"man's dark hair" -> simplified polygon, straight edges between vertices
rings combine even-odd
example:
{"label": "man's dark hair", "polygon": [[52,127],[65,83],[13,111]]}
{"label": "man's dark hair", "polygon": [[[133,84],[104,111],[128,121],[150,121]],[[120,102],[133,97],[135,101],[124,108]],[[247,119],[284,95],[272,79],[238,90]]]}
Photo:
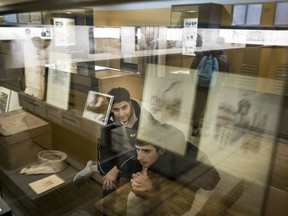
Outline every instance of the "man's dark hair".
{"label": "man's dark hair", "polygon": [[130,94],[128,90],[124,88],[120,87],[116,87],[118,88],[111,88],[113,89],[109,90],[108,95],[110,95],[114,96],[113,104],[114,103],[119,103],[123,101],[130,102]]}

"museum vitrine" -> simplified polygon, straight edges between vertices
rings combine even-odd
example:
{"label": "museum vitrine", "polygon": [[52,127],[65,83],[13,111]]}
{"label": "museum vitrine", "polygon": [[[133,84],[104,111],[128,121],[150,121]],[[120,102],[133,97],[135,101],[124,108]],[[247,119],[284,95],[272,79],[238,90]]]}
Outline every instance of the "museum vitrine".
{"label": "museum vitrine", "polygon": [[[148,215],[158,214],[160,210],[184,214],[174,203],[184,204],[182,198],[173,203],[165,201],[176,198],[177,190],[185,194],[196,181],[204,174],[196,176],[188,172],[178,176],[175,158],[184,159],[184,166],[197,163],[204,167],[213,165],[220,177],[218,184],[211,190],[198,189],[193,205],[189,205],[185,215],[268,215],[276,207],[272,200],[279,196],[287,200],[287,173],[283,171],[287,160],[287,142],[288,132],[285,120],[288,114],[287,97],[287,53],[287,20],[284,14],[288,2],[262,2],[248,3],[238,2],[210,3],[198,1],[180,3],[176,1],[152,1],[94,2],[87,1],[68,6],[52,1],[49,7],[38,5],[38,1],[30,1],[24,12],[17,4],[1,8],[0,45],[0,173],[1,196],[10,206],[15,215],[97,215],[101,213],[125,215],[127,194],[131,190],[129,182],[117,190],[122,201],[119,205],[113,194],[102,199],[102,179],[98,171],[91,174],[83,186],[77,187],[72,183],[76,174],[88,165],[88,161],[98,162],[98,140],[101,129],[110,126],[107,122],[113,106],[113,96],[107,94],[112,87],[125,87],[130,93],[132,98],[141,102],[141,108],[151,113],[155,121],[148,121],[144,111],[139,117],[137,140],[152,144],[166,151],[175,161],[162,164],[162,168],[176,169],[168,178],[160,178],[170,190],[164,191],[161,198],[153,203],[146,202]],[[212,66],[204,66],[211,70],[208,86],[200,86],[202,67],[210,62]],[[194,163],[185,159],[191,146],[197,150]],[[62,169],[55,171],[46,165],[55,160]],[[110,203],[117,203],[117,208],[109,208]],[[197,133],[194,131],[197,119]]]}

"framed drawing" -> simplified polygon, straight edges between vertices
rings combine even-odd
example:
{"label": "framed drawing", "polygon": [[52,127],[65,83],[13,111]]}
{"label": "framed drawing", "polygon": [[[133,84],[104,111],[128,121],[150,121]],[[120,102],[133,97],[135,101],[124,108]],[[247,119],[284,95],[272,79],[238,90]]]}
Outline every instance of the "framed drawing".
{"label": "framed drawing", "polygon": [[4,87],[0,86],[0,113],[3,113],[8,111],[9,103],[11,92],[12,91]]}
{"label": "framed drawing", "polygon": [[107,124],[112,105],[113,99],[114,97],[109,95],[93,91],[89,91],[83,113],[83,115],[81,115],[85,118],[103,125]]}
{"label": "framed drawing", "polygon": [[[151,113],[156,120],[162,125],[151,131],[151,122],[147,121],[145,116],[141,113],[137,138],[143,141],[152,143],[180,155],[184,154],[186,150],[186,142],[182,142],[184,136],[184,141],[188,140],[191,126],[191,117],[196,86],[192,76],[190,74],[190,70],[186,68],[175,67],[152,64],[148,64],[147,67],[145,82],[143,92],[142,106]],[[181,130],[182,135],[179,134]],[[173,133],[174,135],[169,138]],[[192,70],[191,73],[195,73]]]}
{"label": "framed drawing", "polygon": [[76,43],[76,37],[75,20],[71,18],[54,18],[54,30],[55,42],[55,46],[74,46]]}
{"label": "framed drawing", "polygon": [[18,93],[14,91],[9,89],[2,86],[0,86],[0,113],[8,112],[21,109],[23,108],[19,105],[18,94]]}
{"label": "framed drawing", "polygon": [[64,109],[64,110],[68,110],[69,106],[69,99],[70,87],[71,73],[58,70],[56,70],[49,68],[48,78],[47,89],[47,95],[46,102],[57,107]]}
{"label": "framed drawing", "polygon": [[[270,79],[234,74],[227,74],[219,72],[217,79],[217,83],[209,93],[202,129],[198,147],[201,151],[206,153],[210,161],[217,166],[217,169],[221,170],[220,176],[222,181],[219,185],[219,191],[223,191],[220,184],[223,184],[225,190],[229,190],[230,186],[224,185],[225,179],[229,176],[234,176],[238,181],[245,178],[245,184],[254,189],[252,194],[250,190],[245,190],[233,208],[245,205],[249,211],[248,215],[260,215],[263,202],[265,198],[266,185],[268,184],[274,152],[277,136],[277,132],[281,110],[282,94],[275,91],[274,84],[274,80]],[[252,205],[244,200],[255,200]],[[280,86],[285,86],[285,80]],[[258,88],[265,85],[265,89]],[[258,193],[254,193],[256,189]],[[199,161],[202,158],[198,157]]]}

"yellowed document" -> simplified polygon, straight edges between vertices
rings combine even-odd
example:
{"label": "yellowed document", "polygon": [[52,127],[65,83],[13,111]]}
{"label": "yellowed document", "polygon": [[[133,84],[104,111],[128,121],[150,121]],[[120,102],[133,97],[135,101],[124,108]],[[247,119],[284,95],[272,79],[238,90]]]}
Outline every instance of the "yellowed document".
{"label": "yellowed document", "polygon": [[50,176],[34,182],[30,183],[29,185],[36,194],[40,194],[57,186],[65,182],[64,181],[64,180],[59,177],[55,174]]}

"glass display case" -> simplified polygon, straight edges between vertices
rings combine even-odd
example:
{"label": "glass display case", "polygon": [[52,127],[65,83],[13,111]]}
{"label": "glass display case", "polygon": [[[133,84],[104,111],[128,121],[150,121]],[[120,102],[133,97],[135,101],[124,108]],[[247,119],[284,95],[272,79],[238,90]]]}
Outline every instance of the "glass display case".
{"label": "glass display case", "polygon": [[[287,211],[288,177],[285,169],[288,151],[287,143],[288,132],[285,120],[288,115],[287,90],[288,53],[287,26],[283,12],[288,2],[280,2],[230,3],[173,1],[82,1],[72,1],[70,6],[54,0],[41,6],[39,1],[25,1],[25,10],[20,8],[21,3],[4,6],[0,10],[2,16],[0,30],[0,184],[1,196],[15,215],[194,215],[272,215]],[[130,94],[128,102],[120,100],[115,92],[118,87],[126,89]],[[155,152],[152,164],[140,158],[149,152]],[[105,173],[102,169],[106,162],[113,161],[113,166]],[[108,181],[113,187],[111,194],[106,194]],[[113,158],[103,155],[103,149],[113,153]],[[129,120],[121,120],[126,114]]]}

